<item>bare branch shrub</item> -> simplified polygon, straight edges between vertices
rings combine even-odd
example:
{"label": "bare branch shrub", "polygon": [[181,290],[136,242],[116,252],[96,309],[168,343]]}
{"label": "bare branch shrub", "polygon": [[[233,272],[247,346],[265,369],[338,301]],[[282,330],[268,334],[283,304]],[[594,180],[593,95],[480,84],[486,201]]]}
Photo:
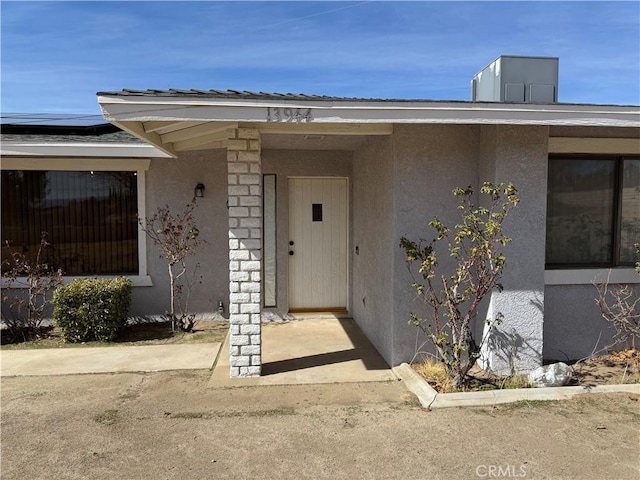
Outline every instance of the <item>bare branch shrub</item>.
{"label": "bare branch shrub", "polygon": [[[611,286],[608,275],[607,280],[602,283],[594,283],[597,293],[595,301],[600,310],[602,316],[616,331],[612,343],[603,348],[607,350],[621,344],[631,344],[635,349],[635,340],[640,338],[640,295],[635,294],[633,289],[630,285],[616,284]],[[635,265],[636,270],[640,275],[640,242],[634,245],[638,260]]]}
{"label": "bare branch shrub", "polygon": [[20,333],[24,336],[37,335],[42,323],[45,310],[51,299],[52,292],[63,283],[63,273],[61,269],[55,269],[45,261],[47,249],[51,247],[47,240],[48,236],[47,232],[41,232],[41,239],[34,259],[30,259],[24,254],[16,251],[8,240],[4,246],[10,251],[10,260],[6,261],[8,269],[2,276],[2,302],[8,305],[8,310],[3,316],[3,320],[14,336]]}
{"label": "bare branch shrub", "polygon": [[[188,311],[192,290],[199,281],[197,274],[198,265],[191,267],[188,262],[188,258],[196,253],[198,247],[205,241],[199,238],[199,231],[195,224],[193,212],[196,206],[194,198],[181,213],[174,213],[168,205],[158,208],[156,212],[144,222],[139,220],[142,229],[160,251],[160,257],[166,261],[170,282],[170,311],[165,314],[170,318],[173,331],[177,324],[182,331],[191,331],[195,322],[195,314]],[[176,305],[180,311],[176,315]]]}

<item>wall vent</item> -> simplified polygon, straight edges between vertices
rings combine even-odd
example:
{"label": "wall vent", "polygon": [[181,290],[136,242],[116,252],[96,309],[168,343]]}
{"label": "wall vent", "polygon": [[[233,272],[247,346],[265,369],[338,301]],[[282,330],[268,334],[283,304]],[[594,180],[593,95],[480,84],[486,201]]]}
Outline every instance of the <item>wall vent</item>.
{"label": "wall vent", "polygon": [[559,57],[500,56],[474,76],[471,82],[471,101],[526,103],[558,103],[558,75]]}

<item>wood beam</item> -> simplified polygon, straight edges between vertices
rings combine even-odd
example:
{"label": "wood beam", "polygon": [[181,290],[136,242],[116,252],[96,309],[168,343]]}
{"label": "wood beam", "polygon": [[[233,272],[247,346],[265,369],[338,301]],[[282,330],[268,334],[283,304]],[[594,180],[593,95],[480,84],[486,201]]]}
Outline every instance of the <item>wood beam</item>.
{"label": "wood beam", "polygon": [[172,157],[176,158],[178,156],[173,146],[169,145],[163,143],[161,137],[156,133],[146,133],[141,122],[130,121],[116,122],[112,121],[111,123],[133,135],[155,146]]}
{"label": "wood beam", "polygon": [[164,143],[180,142],[194,138],[222,132],[226,132],[228,129],[237,127],[237,123],[229,122],[208,122],[203,124],[174,131],[170,133],[162,134],[160,135]]}
{"label": "wood beam", "polygon": [[204,135],[194,138],[178,142],[173,143],[173,147],[177,151],[194,149],[194,147],[202,148],[202,146],[214,142],[225,142],[228,140],[227,135],[225,131],[214,134],[208,135]]}
{"label": "wood beam", "polygon": [[215,149],[227,149],[227,140],[223,141],[215,141],[200,145],[187,148],[181,148],[180,151],[206,150]]}
{"label": "wood beam", "polygon": [[199,120],[197,121],[174,121],[170,122],[154,121],[144,122],[145,131],[150,132],[154,132],[159,134],[163,134],[168,133],[186,128],[197,126],[208,122],[204,121]]}

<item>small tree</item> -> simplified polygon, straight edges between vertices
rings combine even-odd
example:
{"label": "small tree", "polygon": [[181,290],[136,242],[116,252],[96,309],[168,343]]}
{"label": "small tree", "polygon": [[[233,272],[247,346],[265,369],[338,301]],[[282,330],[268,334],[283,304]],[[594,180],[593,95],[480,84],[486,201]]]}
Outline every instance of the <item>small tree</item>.
{"label": "small tree", "polygon": [[[461,216],[461,222],[451,229],[436,217],[428,224],[436,231],[436,238],[428,242],[422,240],[415,242],[402,236],[400,246],[405,250],[409,269],[414,279],[412,286],[426,306],[426,318],[411,312],[410,321],[424,332],[458,389],[468,384],[468,372],[475,364],[480,355],[480,349],[486,336],[478,344],[473,337],[471,324],[483,298],[495,288],[502,292],[502,286],[499,282],[507,259],[500,249],[512,240],[504,234],[502,225],[509,212],[519,201],[517,190],[513,185],[496,184],[485,182],[480,189],[481,193],[488,196],[488,207],[476,205],[472,202],[473,191],[471,187],[454,189],[453,194],[460,199],[458,206]],[[442,272],[438,259],[444,252],[437,247],[445,243],[448,255],[456,262],[455,273],[448,275]],[[502,315],[498,314],[496,318],[485,320],[490,327],[500,323]],[[418,263],[417,276],[411,267],[414,263]]]}
{"label": "small tree", "polygon": [[[41,327],[46,306],[50,303],[52,291],[62,284],[63,272],[59,269],[55,269],[45,261],[46,251],[50,248],[47,232],[41,232],[41,239],[34,259],[30,259],[24,254],[14,250],[9,240],[4,244],[10,253],[10,259],[5,262],[9,268],[3,275],[2,301],[9,303],[9,310],[3,319],[14,335],[19,331],[29,335],[36,334]],[[26,290],[26,295],[20,294]]]}
{"label": "small tree", "polygon": [[[156,212],[144,222],[140,219],[140,224],[142,229],[160,251],[160,257],[166,260],[170,282],[170,310],[167,314],[171,321],[173,332],[176,324],[184,331],[190,331],[193,327],[196,315],[188,312],[188,305],[191,293],[196,282],[197,263],[193,268],[193,272],[189,272],[188,257],[196,253],[197,248],[204,242],[199,237],[199,231],[195,224],[193,213],[196,206],[195,199],[184,207],[184,211],[178,214],[174,214],[168,205],[158,208]],[[180,310],[180,314],[176,316],[176,303]]]}
{"label": "small tree", "polygon": [[[594,283],[597,291],[597,296],[595,301],[601,312],[602,317],[613,326],[616,331],[612,342],[603,349],[608,350],[618,345],[631,343],[635,347],[635,340],[640,338],[640,295],[634,293],[634,289],[629,285],[610,285],[608,277],[604,283]],[[636,272],[640,275],[640,243],[634,244],[637,261],[635,265]]]}

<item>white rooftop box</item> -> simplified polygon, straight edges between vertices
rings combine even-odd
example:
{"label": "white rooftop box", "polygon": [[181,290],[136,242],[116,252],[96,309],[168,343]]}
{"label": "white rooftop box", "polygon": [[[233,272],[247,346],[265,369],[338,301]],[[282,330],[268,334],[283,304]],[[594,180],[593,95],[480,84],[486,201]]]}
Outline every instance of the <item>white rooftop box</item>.
{"label": "white rooftop box", "polygon": [[558,103],[558,73],[559,57],[501,56],[474,76],[471,82],[471,101],[529,103]]}

